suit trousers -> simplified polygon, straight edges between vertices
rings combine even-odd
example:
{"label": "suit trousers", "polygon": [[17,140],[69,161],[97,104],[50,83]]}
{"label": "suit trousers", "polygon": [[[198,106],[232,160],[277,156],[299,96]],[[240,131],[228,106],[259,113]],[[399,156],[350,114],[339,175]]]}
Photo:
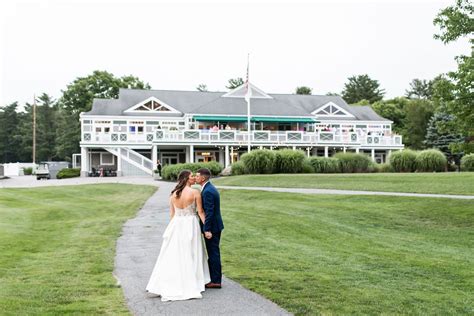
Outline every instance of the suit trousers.
{"label": "suit trousers", "polygon": [[222,283],[222,271],[219,245],[221,236],[221,232],[212,232],[212,239],[205,239],[206,246],[208,254],[208,261],[210,273],[211,281],[213,283]]}

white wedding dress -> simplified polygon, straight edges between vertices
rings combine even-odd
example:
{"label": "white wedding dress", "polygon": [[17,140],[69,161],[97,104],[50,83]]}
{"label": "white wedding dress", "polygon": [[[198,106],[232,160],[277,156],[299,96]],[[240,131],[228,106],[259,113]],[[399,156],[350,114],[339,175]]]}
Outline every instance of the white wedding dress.
{"label": "white wedding dress", "polygon": [[160,295],[162,301],[185,300],[195,298],[202,298],[201,292],[205,291],[205,284],[210,282],[210,277],[208,263],[208,258],[203,237],[200,230],[199,218],[196,211],[196,201],[182,209],[175,206],[175,213],[164,233],[162,246],[156,263],[147,286],[146,290],[151,293]]}

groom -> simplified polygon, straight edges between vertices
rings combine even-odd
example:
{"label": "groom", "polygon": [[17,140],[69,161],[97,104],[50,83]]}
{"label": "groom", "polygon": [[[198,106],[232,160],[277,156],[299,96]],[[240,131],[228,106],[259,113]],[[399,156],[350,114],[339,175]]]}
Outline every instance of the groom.
{"label": "groom", "polygon": [[203,226],[203,230],[209,259],[208,259],[211,281],[210,283],[206,284],[206,288],[221,288],[222,270],[221,265],[219,244],[220,242],[221,232],[224,228],[220,210],[220,198],[219,193],[212,183],[209,181],[211,174],[208,168],[201,168],[196,173],[196,182],[201,185],[202,189],[201,191],[202,203],[205,214],[205,222]]}

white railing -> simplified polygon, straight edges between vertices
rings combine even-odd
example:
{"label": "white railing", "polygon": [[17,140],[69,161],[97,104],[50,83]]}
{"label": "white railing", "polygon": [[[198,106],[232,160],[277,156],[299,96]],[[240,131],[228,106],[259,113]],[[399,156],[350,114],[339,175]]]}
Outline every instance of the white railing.
{"label": "white railing", "polygon": [[[221,143],[242,145],[247,144],[249,135],[247,131],[229,130],[212,131],[204,130],[183,130],[179,131],[159,130],[155,130],[154,133],[142,133],[138,134],[118,133],[112,133],[108,134],[87,132],[82,134],[82,143],[111,144],[152,144],[153,142],[164,143],[214,144]],[[290,131],[258,131],[251,131],[250,138],[252,145],[285,145],[289,144],[294,145],[302,144],[311,146],[329,144],[375,146],[403,146],[402,141],[402,137],[399,135],[388,136],[359,134],[355,132],[322,131],[316,132]]]}

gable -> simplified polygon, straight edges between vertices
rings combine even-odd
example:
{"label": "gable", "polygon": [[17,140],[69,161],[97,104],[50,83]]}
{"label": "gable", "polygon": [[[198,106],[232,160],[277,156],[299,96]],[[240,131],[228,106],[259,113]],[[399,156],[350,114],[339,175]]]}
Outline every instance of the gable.
{"label": "gable", "polygon": [[[228,97],[241,98],[245,98],[245,97],[247,93],[247,84],[245,83],[240,86],[221,96],[226,98]],[[248,84],[250,89],[250,98],[257,99],[272,99],[272,97],[267,94],[266,93],[249,82]]]}
{"label": "gable", "polygon": [[329,102],[318,108],[312,112],[310,113],[318,117],[332,117],[336,118],[341,117],[346,117],[354,118],[355,116],[350,113],[339,106],[333,102]]}
{"label": "gable", "polygon": [[182,113],[171,106],[160,100],[154,97],[151,97],[131,107],[124,111],[128,113],[170,113],[177,114]]}

